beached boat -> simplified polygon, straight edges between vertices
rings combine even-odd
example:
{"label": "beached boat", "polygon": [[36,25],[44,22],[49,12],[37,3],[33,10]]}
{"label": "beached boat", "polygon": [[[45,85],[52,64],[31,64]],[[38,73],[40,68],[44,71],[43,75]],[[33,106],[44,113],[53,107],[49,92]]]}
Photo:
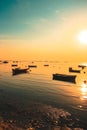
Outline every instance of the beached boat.
{"label": "beached boat", "polygon": [[69,72],[80,73],[81,70],[76,70],[71,68],[73,67],[69,67]]}
{"label": "beached boat", "polygon": [[16,69],[12,69],[12,74],[15,75],[25,73],[27,73],[29,68],[23,68],[25,69],[18,68],[14,68]]}
{"label": "beached boat", "polygon": [[57,80],[69,82],[75,83],[75,81],[76,75],[72,75],[62,74],[55,73],[57,74],[53,74],[53,80]]}

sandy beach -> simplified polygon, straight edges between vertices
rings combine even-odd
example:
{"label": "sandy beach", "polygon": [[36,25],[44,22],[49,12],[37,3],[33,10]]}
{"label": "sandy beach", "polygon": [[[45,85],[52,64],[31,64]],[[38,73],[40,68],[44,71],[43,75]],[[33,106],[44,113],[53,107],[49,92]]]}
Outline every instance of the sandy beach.
{"label": "sandy beach", "polygon": [[16,94],[14,98],[14,93],[13,96],[9,93],[11,92],[4,92],[7,90],[2,90],[4,89],[0,90],[0,130],[73,130],[84,130],[80,128],[79,127],[78,123],[79,123],[78,119],[72,118],[72,116],[69,112],[62,110],[64,109],[60,109],[50,106],[52,105],[46,105],[46,104],[29,101],[27,104],[23,104],[23,102],[21,102],[21,95],[19,95],[18,100],[20,101],[15,101]]}

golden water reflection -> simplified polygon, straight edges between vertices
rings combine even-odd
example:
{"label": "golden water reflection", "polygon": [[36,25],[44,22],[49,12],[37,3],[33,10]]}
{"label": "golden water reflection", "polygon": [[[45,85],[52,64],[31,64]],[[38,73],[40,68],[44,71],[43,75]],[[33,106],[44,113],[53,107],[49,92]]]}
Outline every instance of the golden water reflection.
{"label": "golden water reflection", "polygon": [[86,83],[82,83],[84,84],[81,84],[81,93],[82,95],[81,100],[87,100],[87,84]]}

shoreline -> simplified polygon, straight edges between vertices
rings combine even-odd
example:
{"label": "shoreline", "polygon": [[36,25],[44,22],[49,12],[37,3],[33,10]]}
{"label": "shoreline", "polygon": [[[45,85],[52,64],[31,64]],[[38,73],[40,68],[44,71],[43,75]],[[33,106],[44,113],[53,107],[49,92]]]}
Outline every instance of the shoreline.
{"label": "shoreline", "polygon": [[22,107],[20,107],[20,103],[18,108],[18,104],[7,103],[3,104],[0,103],[0,130],[32,130],[73,130],[71,129],[76,130],[77,127],[79,129],[77,130],[82,130],[84,129],[80,128],[78,119],[72,118],[72,115],[68,112],[61,109],[56,108],[49,105],[38,103],[32,102],[34,103],[29,104],[26,108]]}

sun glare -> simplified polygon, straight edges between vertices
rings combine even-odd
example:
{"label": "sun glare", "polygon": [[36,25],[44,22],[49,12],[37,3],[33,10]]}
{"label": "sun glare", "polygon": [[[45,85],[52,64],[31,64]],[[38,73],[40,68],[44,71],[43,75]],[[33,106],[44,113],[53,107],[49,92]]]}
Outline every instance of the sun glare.
{"label": "sun glare", "polygon": [[82,31],[79,33],[77,37],[79,42],[83,44],[87,44],[87,30],[83,30],[85,31]]}

